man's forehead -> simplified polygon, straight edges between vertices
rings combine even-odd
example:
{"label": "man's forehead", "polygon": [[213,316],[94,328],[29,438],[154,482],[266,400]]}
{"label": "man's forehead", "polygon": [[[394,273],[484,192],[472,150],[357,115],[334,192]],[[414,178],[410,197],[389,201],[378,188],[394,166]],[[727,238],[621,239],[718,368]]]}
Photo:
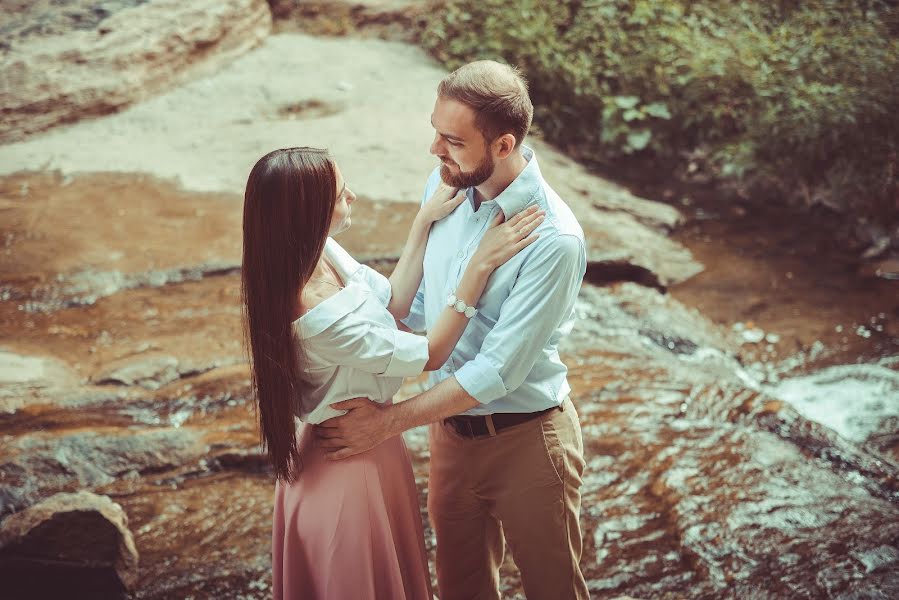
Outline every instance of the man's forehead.
{"label": "man's forehead", "polygon": [[448,98],[438,97],[435,103],[434,109],[431,118],[432,123],[441,133],[456,135],[460,137],[470,133],[474,126],[475,117],[474,112],[470,107],[458,101]]}

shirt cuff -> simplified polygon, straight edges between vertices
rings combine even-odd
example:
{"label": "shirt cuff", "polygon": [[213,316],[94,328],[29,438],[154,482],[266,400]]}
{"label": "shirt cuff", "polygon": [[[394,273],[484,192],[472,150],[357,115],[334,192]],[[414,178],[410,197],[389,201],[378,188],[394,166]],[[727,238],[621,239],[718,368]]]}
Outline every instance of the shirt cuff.
{"label": "shirt cuff", "polygon": [[486,404],[508,395],[508,391],[498,371],[486,359],[483,355],[477,355],[475,359],[464,364],[454,375],[461,387],[471,396],[481,403]]}
{"label": "shirt cuff", "polygon": [[429,357],[428,341],[425,337],[397,330],[394,333],[394,349],[387,367],[383,375],[389,377],[410,377],[420,375],[423,371]]}

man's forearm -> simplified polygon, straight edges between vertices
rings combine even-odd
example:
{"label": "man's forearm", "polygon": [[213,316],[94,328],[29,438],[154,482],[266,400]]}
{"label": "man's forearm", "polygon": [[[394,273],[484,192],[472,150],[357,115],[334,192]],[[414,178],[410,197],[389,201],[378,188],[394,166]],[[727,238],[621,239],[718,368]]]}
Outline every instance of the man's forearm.
{"label": "man's forearm", "polygon": [[390,419],[390,430],[396,435],[414,427],[431,423],[466,411],[480,404],[477,400],[468,394],[455,378],[451,377],[438,384],[431,389],[408,400],[392,405],[388,408]]}

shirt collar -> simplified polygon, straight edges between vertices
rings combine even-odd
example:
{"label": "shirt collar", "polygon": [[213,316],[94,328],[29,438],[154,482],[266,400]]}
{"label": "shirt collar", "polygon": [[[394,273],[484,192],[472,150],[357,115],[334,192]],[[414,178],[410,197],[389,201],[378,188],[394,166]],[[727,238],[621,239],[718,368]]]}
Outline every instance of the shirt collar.
{"label": "shirt collar", "polygon": [[[542,178],[535,152],[529,147],[522,144],[521,153],[528,162],[525,167],[507,188],[502,191],[497,197],[493,199],[503,212],[506,219],[510,219],[528,206],[541,188]],[[473,198],[474,188],[469,189],[469,199]]]}
{"label": "shirt collar", "polygon": [[363,266],[357,261],[338,243],[333,238],[328,237],[323,251],[328,260],[337,270],[344,282],[349,282],[359,271]]}

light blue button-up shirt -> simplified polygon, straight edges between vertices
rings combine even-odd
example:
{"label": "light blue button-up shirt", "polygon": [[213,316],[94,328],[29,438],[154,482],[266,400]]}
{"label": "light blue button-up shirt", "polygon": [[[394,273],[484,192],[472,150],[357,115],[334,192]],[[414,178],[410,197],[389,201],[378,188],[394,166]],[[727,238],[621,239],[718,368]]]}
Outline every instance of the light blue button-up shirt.
{"label": "light blue button-up shirt", "polygon": [[[515,180],[493,201],[484,202],[475,211],[472,189],[467,190],[467,199],[452,214],[432,226],[424,258],[424,277],[405,323],[414,330],[421,331],[433,327],[459,282],[484,233],[498,210],[502,210],[507,220],[534,203],[546,212],[546,218],[538,228],[539,238],[494,272],[477,305],[478,312],[471,320],[447,362],[428,377],[431,386],[454,375],[463,389],[482,404],[465,413],[470,415],[535,412],[559,405],[570,391],[566,367],[560,359],[557,347],[560,339],[571,332],[574,322],[574,306],[586,269],[586,251],[583,231],[569,208],[543,179],[533,150],[523,146],[522,152],[528,163]],[[440,182],[439,169],[435,169],[428,180],[422,201],[429,198]]]}

